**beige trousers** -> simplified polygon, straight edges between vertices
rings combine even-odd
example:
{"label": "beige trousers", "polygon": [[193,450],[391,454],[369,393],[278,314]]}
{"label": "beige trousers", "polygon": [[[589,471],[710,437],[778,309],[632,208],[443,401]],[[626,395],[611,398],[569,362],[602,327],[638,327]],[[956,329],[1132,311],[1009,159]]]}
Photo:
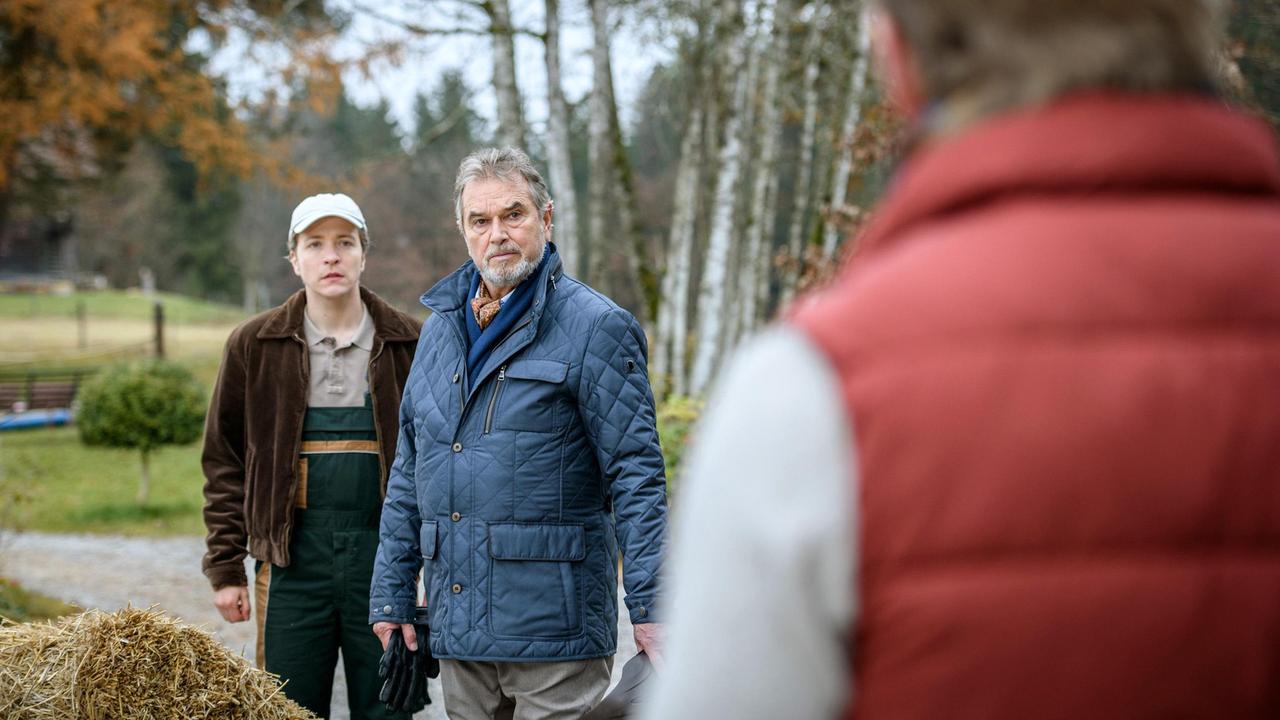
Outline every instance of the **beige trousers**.
{"label": "beige trousers", "polygon": [[441,660],[441,678],[446,714],[452,720],[578,720],[601,700],[610,683],[613,657],[560,662],[482,662]]}

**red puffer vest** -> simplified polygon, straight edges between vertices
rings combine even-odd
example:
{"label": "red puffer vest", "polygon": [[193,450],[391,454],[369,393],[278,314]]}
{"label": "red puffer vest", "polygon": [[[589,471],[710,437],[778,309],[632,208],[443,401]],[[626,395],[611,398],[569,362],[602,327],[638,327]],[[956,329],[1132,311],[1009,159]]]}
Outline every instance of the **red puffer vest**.
{"label": "red puffer vest", "polygon": [[835,285],[798,310],[793,319],[817,344],[837,370],[855,430],[859,476],[859,620],[854,638],[853,717],[925,719],[1280,718],[1280,163],[1268,128],[1198,98],[1089,95],[994,120],[916,153],[863,237],[865,253]]}

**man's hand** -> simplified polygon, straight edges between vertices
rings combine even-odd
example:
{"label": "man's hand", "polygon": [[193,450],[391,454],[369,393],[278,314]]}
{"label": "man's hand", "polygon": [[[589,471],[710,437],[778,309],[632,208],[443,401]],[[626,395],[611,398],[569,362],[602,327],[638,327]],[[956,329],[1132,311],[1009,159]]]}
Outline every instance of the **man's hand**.
{"label": "man's hand", "polygon": [[388,645],[392,632],[398,628],[402,631],[406,646],[411,651],[416,651],[418,647],[416,636],[416,632],[413,624],[398,624],[386,622],[378,622],[373,624],[372,629],[374,633],[379,639],[385,652]]}
{"label": "man's hand", "polygon": [[234,623],[248,620],[250,616],[250,605],[247,587],[243,586],[230,586],[214,591],[214,604],[224,620]]}
{"label": "man's hand", "polygon": [[633,624],[634,637],[637,650],[645,652],[653,663],[656,668],[661,668],[663,664],[662,652],[662,643],[663,625],[658,623]]}

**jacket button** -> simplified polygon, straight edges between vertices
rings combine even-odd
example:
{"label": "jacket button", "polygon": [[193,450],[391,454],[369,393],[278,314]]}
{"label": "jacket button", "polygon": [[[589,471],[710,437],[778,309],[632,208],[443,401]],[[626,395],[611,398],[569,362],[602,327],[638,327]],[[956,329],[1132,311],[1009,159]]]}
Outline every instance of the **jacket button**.
{"label": "jacket button", "polygon": [[460,513],[455,511],[450,516],[452,521],[456,522],[460,521],[461,517]]}
{"label": "jacket button", "polygon": [[455,373],[452,379],[452,382],[456,384],[460,379],[460,375],[459,373]]}
{"label": "jacket button", "polygon": [[451,589],[454,594],[459,594],[462,590],[462,586],[456,583],[452,585]]}
{"label": "jacket button", "polygon": [[382,610],[383,610],[383,612],[388,614],[392,612],[393,607],[389,605],[385,605]]}
{"label": "jacket button", "polygon": [[461,443],[455,442],[452,446],[452,450],[454,453],[458,453],[462,451],[462,447]]}

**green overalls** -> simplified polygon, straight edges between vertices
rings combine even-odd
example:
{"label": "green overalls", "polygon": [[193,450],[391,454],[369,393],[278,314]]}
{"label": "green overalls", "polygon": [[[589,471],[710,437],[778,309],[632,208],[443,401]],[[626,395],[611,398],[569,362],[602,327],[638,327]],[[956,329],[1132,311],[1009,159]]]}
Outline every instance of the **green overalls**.
{"label": "green overalls", "polygon": [[368,596],[378,541],[381,505],[379,452],[369,393],[365,393],[365,407],[309,407],[305,415],[301,450],[297,468],[298,484],[294,525],[290,544],[291,564],[287,567],[258,565],[256,587],[259,612],[259,665],[285,680],[284,694],[321,717],[328,717],[335,665],[340,648],[347,680],[348,701],[352,719],[410,718],[407,714],[389,713],[377,697],[381,684],[376,671],[383,648],[368,624]]}

